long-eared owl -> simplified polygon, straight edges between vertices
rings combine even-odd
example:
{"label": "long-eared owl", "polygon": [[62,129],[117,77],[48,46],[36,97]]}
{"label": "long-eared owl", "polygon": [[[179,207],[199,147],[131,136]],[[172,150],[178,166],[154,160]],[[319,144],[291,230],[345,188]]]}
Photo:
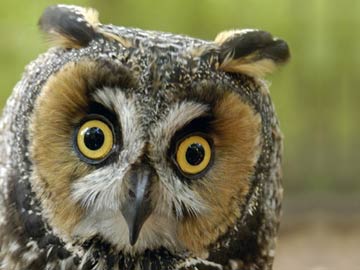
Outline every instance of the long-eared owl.
{"label": "long-eared owl", "polygon": [[261,30],[234,30],[219,33],[214,41],[205,41],[180,35],[100,24],[96,10],[74,6],[58,5],[47,8],[39,20],[39,26],[53,46],[29,65],[6,104],[0,124],[0,270],[110,269],[129,270],[201,269],[205,270],[234,269],[251,270],[272,268],[282,195],[280,163],[281,159],[282,137],[264,76],[290,57],[287,43]]}

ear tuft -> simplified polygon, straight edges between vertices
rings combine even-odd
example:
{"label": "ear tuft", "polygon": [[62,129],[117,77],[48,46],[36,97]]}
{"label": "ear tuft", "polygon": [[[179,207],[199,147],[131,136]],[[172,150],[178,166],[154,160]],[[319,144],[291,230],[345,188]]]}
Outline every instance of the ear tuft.
{"label": "ear tuft", "polygon": [[219,69],[229,72],[242,73],[256,77],[262,77],[274,71],[278,65],[284,63],[289,59],[290,55],[288,46],[286,42],[280,39],[275,38],[268,32],[257,30],[235,30],[233,31],[220,32],[215,39],[215,43],[219,46]]}
{"label": "ear tuft", "polygon": [[47,36],[50,42],[54,43],[55,45],[67,48],[78,48],[87,46],[97,35],[96,29],[99,24],[98,13],[95,9],[66,5],[57,5],[55,6],[51,6],[46,9],[39,20],[39,27]]}

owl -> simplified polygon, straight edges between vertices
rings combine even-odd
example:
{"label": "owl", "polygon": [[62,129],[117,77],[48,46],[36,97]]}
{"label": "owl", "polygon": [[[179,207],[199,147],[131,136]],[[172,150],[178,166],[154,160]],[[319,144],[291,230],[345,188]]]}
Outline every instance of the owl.
{"label": "owl", "polygon": [[57,5],[46,8],[39,21],[39,27],[53,46],[28,65],[7,103],[0,122],[0,270],[73,270],[77,269],[88,270],[221,270],[267,270],[272,268],[282,198],[281,175],[281,159],[282,137],[264,76],[289,59],[289,50],[286,42],[260,30],[234,30],[219,33],[214,41],[206,41],[180,35],[100,24],[96,10],[75,6]]}

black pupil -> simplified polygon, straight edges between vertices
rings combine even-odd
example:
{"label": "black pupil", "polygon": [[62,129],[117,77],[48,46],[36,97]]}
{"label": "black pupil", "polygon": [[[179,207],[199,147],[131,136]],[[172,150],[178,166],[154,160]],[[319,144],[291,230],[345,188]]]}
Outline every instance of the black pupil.
{"label": "black pupil", "polygon": [[97,150],[101,148],[103,144],[105,139],[103,131],[99,128],[95,127],[92,127],[87,130],[86,131],[84,137],[84,142],[87,148],[88,148],[91,150]]}
{"label": "black pupil", "polygon": [[195,166],[200,164],[203,160],[205,155],[205,151],[202,145],[198,143],[192,143],[188,148],[186,152],[186,159],[189,164]]}

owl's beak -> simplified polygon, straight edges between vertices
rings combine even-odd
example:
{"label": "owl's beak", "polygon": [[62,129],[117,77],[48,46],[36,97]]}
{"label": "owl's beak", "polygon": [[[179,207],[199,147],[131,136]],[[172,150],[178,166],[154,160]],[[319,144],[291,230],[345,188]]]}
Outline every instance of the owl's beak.
{"label": "owl's beak", "polygon": [[121,210],[122,214],[127,222],[129,233],[129,241],[132,246],[136,243],[143,225],[152,212],[153,209],[150,197],[150,191],[152,179],[153,179],[155,174],[153,169],[147,164],[143,164],[135,167],[131,170],[128,178],[129,184],[129,195],[127,200],[124,204]]}

